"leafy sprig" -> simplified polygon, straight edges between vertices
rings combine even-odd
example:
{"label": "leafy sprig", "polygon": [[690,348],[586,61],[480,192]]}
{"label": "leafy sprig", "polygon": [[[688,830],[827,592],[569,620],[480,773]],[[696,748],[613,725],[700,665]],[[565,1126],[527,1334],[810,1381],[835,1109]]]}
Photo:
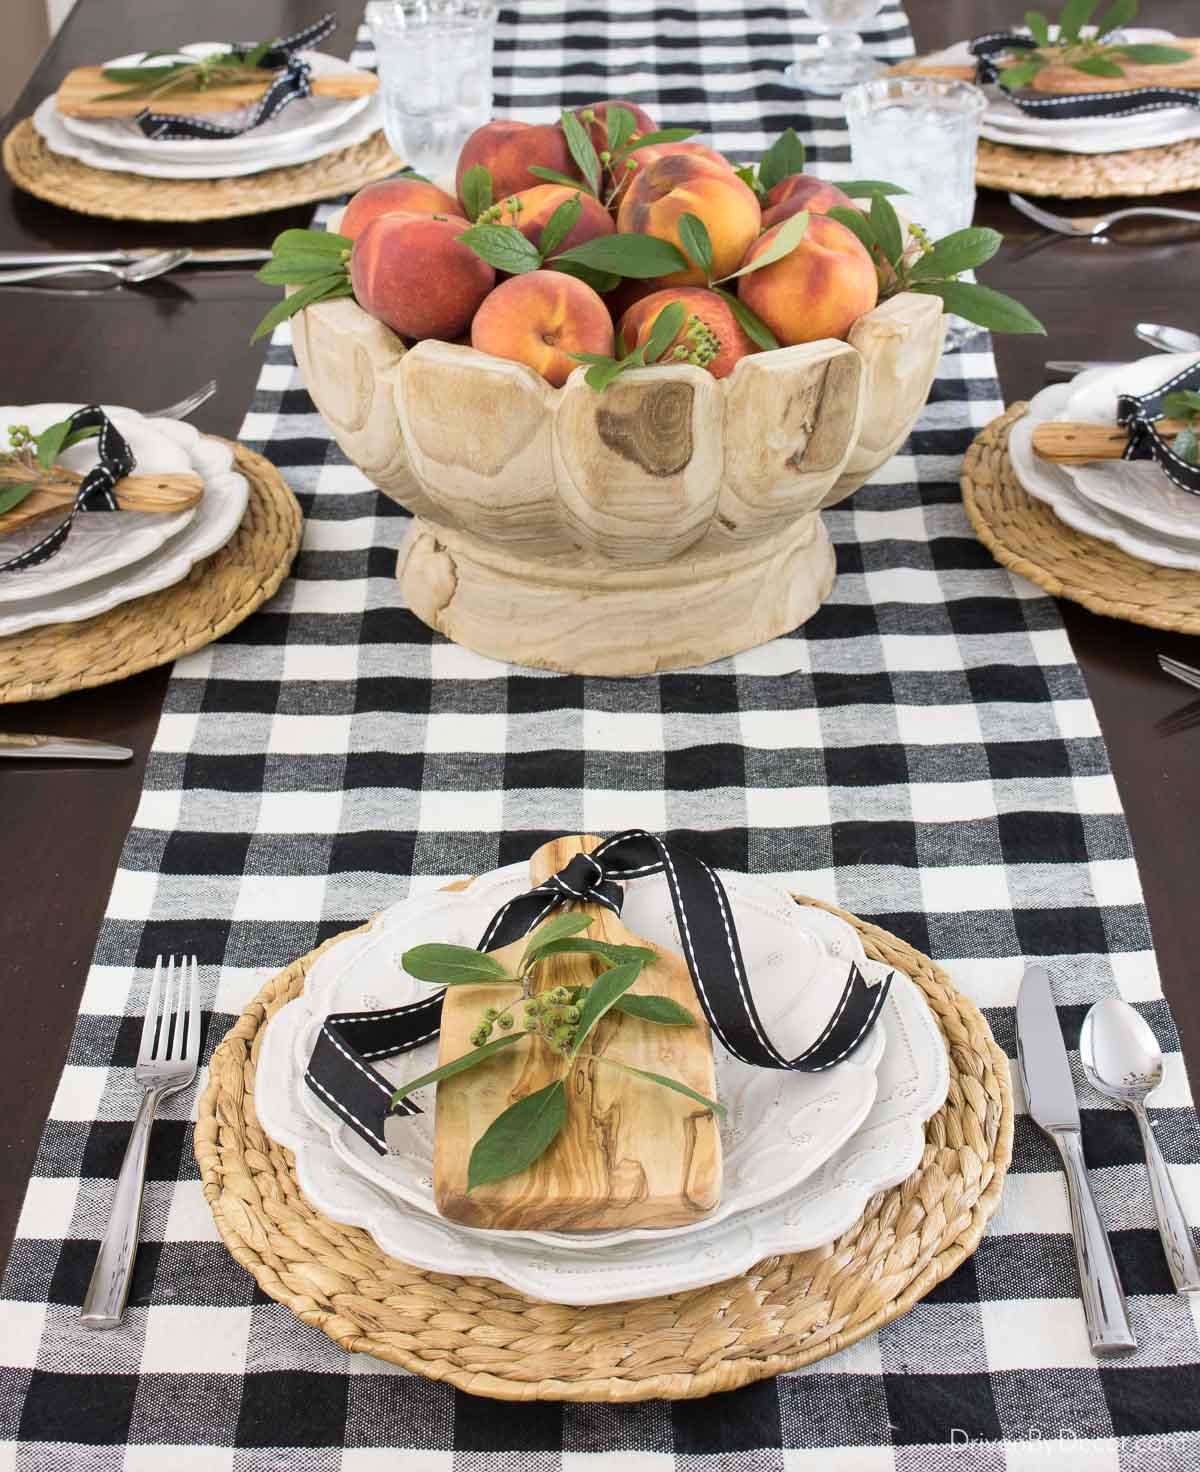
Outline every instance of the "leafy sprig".
{"label": "leafy sprig", "polygon": [[[626,108],[616,103],[605,110],[605,147],[598,152],[592,140],[590,128],[601,120],[591,108],[575,113],[565,110],[561,116],[561,124],[572,159],[580,171],[585,190],[608,206],[612,204],[628,175],[636,171],[640,162],[633,156],[641,149],[658,144],[683,141],[693,136],[696,130],[682,127],[663,129],[639,135],[635,116]],[[579,187],[579,182],[544,166],[531,166],[530,172],[545,181]]]}
{"label": "leafy sprig", "polygon": [[73,446],[98,436],[98,426],[72,428],[69,419],[52,424],[36,435],[25,425],[12,425],[8,431],[9,451],[0,453],[0,516],[14,509],[40,487],[66,481],[76,483],[78,478],[60,467],[56,474],[55,465],[58,457]]}
{"label": "leafy sprig", "polygon": [[1088,75],[1108,78],[1125,76],[1123,62],[1162,65],[1178,64],[1192,59],[1192,53],[1184,48],[1152,43],[1108,43],[1103,39],[1135,18],[1139,0],[1116,0],[1099,19],[1092,34],[1085,36],[1081,33],[1091,20],[1101,0],[1067,0],[1059,20],[1057,36],[1052,36],[1049,18],[1037,11],[1026,11],[1025,23],[1036,44],[1034,50],[1022,49],[1010,52],[1016,59],[1000,73],[1000,85],[1010,91],[1030,86],[1045,67],[1059,64]]}
{"label": "leafy sprig", "polygon": [[1200,463],[1200,436],[1197,431],[1200,426],[1200,393],[1189,390],[1177,390],[1165,396],[1163,403],[1163,413],[1165,417],[1183,422],[1183,427],[1174,436],[1171,447],[1180,458],[1192,464]]}
{"label": "leafy sprig", "polygon": [[[468,1167],[468,1190],[527,1170],[553,1144],[567,1121],[570,1078],[581,1060],[617,1068],[684,1095],[722,1118],[725,1108],[676,1079],[632,1067],[583,1046],[605,1015],[614,1010],[655,1026],[695,1026],[696,1017],[669,997],[627,995],[646,965],[653,963],[656,952],[644,947],[611,944],[578,935],[592,924],[590,916],[571,911],[547,922],[531,935],[515,973],[508,972],[492,955],[456,945],[428,944],[409,948],[400,959],[405,970],[419,980],[438,985],[519,985],[520,993],[503,1008],[487,1007],[471,1034],[472,1050],[406,1083],[392,1096],[393,1107],[422,1087],[464,1073],[524,1039],[565,1060],[565,1075],[520,1099],[499,1114],[473,1146]],[[535,994],[532,989],[537,969],[554,954],[587,953],[602,962],[602,971],[589,986],[557,987]],[[523,1010],[524,1029],[514,1030],[514,1011]],[[504,1035],[493,1038],[495,1028]]]}
{"label": "leafy sprig", "polygon": [[273,242],[272,255],[256,275],[256,279],[266,283],[298,288],[274,306],[258,324],[251,338],[252,343],[272,331],[279,323],[318,301],[353,295],[349,274],[349,262],[353,241],[348,237],[322,230],[289,229],[281,233]]}
{"label": "leafy sprig", "polygon": [[[148,101],[180,91],[202,90],[209,91],[250,81],[262,82],[266,73],[260,64],[263,58],[279,42],[277,38],[261,41],[247,52],[228,50],[192,60],[175,60],[159,66],[112,67],[103,69],[101,75],[108,81],[126,84],[122,90],[102,95],[98,100],[140,98]],[[159,50],[143,53],[143,63],[178,54]]]}

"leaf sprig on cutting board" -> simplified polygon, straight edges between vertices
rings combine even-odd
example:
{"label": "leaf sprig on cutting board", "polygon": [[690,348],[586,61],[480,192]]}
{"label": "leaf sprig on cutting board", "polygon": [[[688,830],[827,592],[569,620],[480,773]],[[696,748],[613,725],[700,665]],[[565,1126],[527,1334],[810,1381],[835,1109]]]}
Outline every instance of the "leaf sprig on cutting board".
{"label": "leaf sprig on cutting board", "polygon": [[1200,393],[1189,390],[1177,390],[1165,396],[1162,407],[1164,416],[1182,422],[1184,426],[1174,436],[1171,447],[1175,454],[1185,461],[1192,464],[1200,463]]}
{"label": "leaf sprig on cutting board", "polygon": [[54,475],[55,463],[60,455],[75,445],[98,436],[99,426],[72,429],[69,419],[52,424],[36,435],[25,425],[11,426],[8,432],[9,450],[0,454],[0,516],[13,510],[38,488],[63,477]]}
{"label": "leaf sprig on cutting board", "polygon": [[1065,65],[1084,74],[1103,78],[1124,77],[1124,62],[1158,65],[1172,65],[1192,60],[1192,51],[1159,43],[1122,43],[1105,41],[1106,37],[1135,18],[1138,10],[1138,0],[1116,0],[1098,19],[1094,33],[1084,37],[1082,33],[1099,7],[1100,0],[1067,0],[1059,20],[1057,35],[1052,35],[1050,21],[1044,14],[1033,10],[1026,12],[1025,21],[1037,48],[1014,51],[1015,61],[1004,68],[998,80],[1006,90],[1017,90],[1029,86],[1046,66]]}
{"label": "leaf sprig on cutting board", "polygon": [[[215,90],[249,81],[263,81],[264,72],[260,64],[264,56],[278,43],[278,38],[258,42],[250,51],[229,50],[186,61],[178,59],[179,53],[159,50],[143,53],[142,64],[131,67],[113,67],[102,69],[104,80],[125,84],[122,90],[101,95],[100,101],[133,98],[142,98],[149,101],[181,91]],[[157,66],[145,64],[165,57],[176,57]]]}
{"label": "leaf sprig on cutting board", "polygon": [[[610,1009],[658,1026],[695,1026],[695,1015],[668,997],[628,995],[644,968],[655,960],[655,952],[645,947],[612,944],[580,935],[593,923],[587,914],[569,913],[555,917],[532,932],[515,972],[508,971],[491,954],[456,945],[433,943],[409,948],[400,959],[405,970],[420,981],[443,986],[518,986],[520,994],[502,1007],[485,1007],[470,1037],[473,1050],[406,1083],[392,1097],[393,1106],[427,1084],[436,1083],[486,1063],[498,1053],[524,1041],[565,1061],[564,1075],[543,1088],[522,1097],[499,1114],[473,1146],[468,1167],[468,1191],[527,1169],[554,1143],[567,1119],[571,1075],[590,1062],[616,1068],[683,1095],[723,1118],[725,1108],[676,1079],[632,1067],[583,1046]],[[589,986],[560,986],[535,994],[532,988],[537,969],[551,956],[583,953],[596,959],[603,968]],[[523,1027],[516,1026],[518,1009]]]}

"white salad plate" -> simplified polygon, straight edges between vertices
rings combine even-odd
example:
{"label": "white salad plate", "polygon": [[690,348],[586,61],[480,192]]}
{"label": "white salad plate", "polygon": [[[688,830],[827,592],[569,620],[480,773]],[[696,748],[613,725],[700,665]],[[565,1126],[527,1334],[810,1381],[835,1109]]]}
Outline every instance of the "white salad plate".
{"label": "white salad plate", "polygon": [[[204,495],[196,507],[172,516],[130,512],[81,512],[61,550],[44,564],[0,575],[0,637],[51,624],[77,622],[183,580],[194,564],[221,548],[235,532],[245,512],[250,486],[234,468],[232,447],[176,420],[145,420],[131,410],[109,409],[115,424],[127,434],[140,468],[192,471],[204,480]],[[77,405],[60,404],[0,410],[0,423],[27,423],[36,430],[67,416]],[[43,536],[55,522],[48,517],[0,540],[0,556],[10,556]],[[64,454],[61,461],[82,472],[96,459],[93,447],[87,442]]]}
{"label": "white salad plate", "polygon": [[285,148],[257,151],[251,156],[236,161],[189,163],[118,152],[70,133],[52,95],[38,105],[31,119],[34,127],[51,151],[77,160],[90,167],[154,178],[193,180],[247,176],[270,169],[299,165],[363,142],[382,127],[381,105],[377,96],[367,97],[366,106],[334,130]]}
{"label": "white salad plate", "polygon": [[[132,118],[95,119],[59,115],[66,129],[77,138],[120,154],[181,163],[235,162],[253,160],[265,152],[293,149],[341,127],[367,108],[371,94],[355,98],[312,96],[293,101],[276,117],[245,134],[231,139],[196,139],[156,140],[145,137]],[[348,62],[320,52],[306,51],[298,54],[309,64],[313,77],[357,72]],[[168,57],[155,57],[145,65],[156,66],[168,61],[194,59],[229,49],[226,43],[197,43],[185,46]],[[254,109],[247,107],[226,112],[204,114],[204,120],[223,126],[244,127],[250,122]],[[105,67],[133,68],[144,60],[141,52],[106,61]],[[152,111],[160,104],[151,98],[146,105]],[[169,95],[159,101],[169,106]],[[113,83],[114,92],[123,84]]]}

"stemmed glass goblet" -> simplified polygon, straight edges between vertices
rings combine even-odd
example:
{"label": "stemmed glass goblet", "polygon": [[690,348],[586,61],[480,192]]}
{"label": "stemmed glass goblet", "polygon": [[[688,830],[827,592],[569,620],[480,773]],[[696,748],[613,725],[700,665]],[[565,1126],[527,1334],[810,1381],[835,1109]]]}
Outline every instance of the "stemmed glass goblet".
{"label": "stemmed glass goblet", "polygon": [[794,86],[803,90],[824,94],[837,95],[851,86],[878,76],[884,69],[881,63],[865,51],[858,30],[861,25],[875,16],[882,0],[804,0],[804,6],[809,15],[826,28],[817,40],[823,54],[815,59],[797,58],[785,69],[784,76]]}

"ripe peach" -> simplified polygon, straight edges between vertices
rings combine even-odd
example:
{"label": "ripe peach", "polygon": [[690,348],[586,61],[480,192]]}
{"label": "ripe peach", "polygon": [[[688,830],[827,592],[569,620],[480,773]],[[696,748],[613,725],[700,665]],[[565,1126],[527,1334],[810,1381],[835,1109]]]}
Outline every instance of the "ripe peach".
{"label": "ripe peach", "polygon": [[832,183],[804,173],[797,173],[784,178],[768,192],[762,218],[763,230],[767,229],[804,210],[814,214],[824,214],[836,206],[857,208],[853,200]]}
{"label": "ripe peach", "polygon": [[495,282],[495,270],[456,238],[469,226],[465,219],[383,214],[369,223],[356,240],[350,258],[350,275],[355,297],[366,311],[405,337],[451,339],[460,336]]}
{"label": "ripe peach", "polygon": [[[805,237],[793,251],[776,262],[738,279],[739,297],[763,320],[783,346],[828,338],[844,339],[853,323],[877,304],[878,280],[872,258],[854,234],[840,223],[817,213],[810,220]],[[777,224],[751,245],[743,264],[749,264],[769,248],[783,226]]]}
{"label": "ripe peach", "polygon": [[[577,191],[565,186],[545,184],[524,191],[504,201],[499,222],[516,228],[535,245],[539,243],[543,229],[557,208],[578,194],[582,208],[576,223],[556,248],[556,252],[574,247],[599,236],[613,233],[615,228],[612,218],[600,202],[583,191]],[[515,210],[511,207],[514,200],[517,206]]]}
{"label": "ripe peach", "polygon": [[704,288],[663,289],[642,299],[627,311],[621,321],[621,331],[626,353],[645,343],[660,312],[673,302],[682,302],[688,314],[683,326],[659,362],[686,361],[707,369],[716,379],[729,375],[738,360],[757,351],[756,346],[741,327],[729,305],[718,293]]}
{"label": "ripe peach", "polygon": [[[671,154],[653,161],[643,169],[639,168],[621,203],[618,216],[619,232],[648,234],[682,247],[678,229],[679,216],[687,212],[704,222],[712,244],[714,277],[723,277],[736,270],[760,229],[761,212],[754,192],[727,167],[694,155]],[[699,266],[689,266],[662,277],[661,286],[705,285],[705,274]]]}
{"label": "ripe peach", "polygon": [[437,214],[459,216],[459,203],[451,196],[431,183],[410,178],[393,178],[366,185],[352,197],[342,217],[338,232],[355,240],[369,222],[381,215],[399,213],[431,215]]}
{"label": "ripe peach", "polygon": [[579,177],[579,171],[570,155],[565,136],[559,125],[533,125],[517,121],[493,120],[473,132],[467,140],[459,157],[456,176],[456,190],[461,202],[463,179],[469,167],[481,163],[491,174],[494,199],[498,201],[545,182],[529,171],[531,165],[548,168],[572,178]]}
{"label": "ripe peach", "polygon": [[654,144],[635,151],[631,158],[636,161],[636,169],[628,170],[623,163],[617,168],[618,185],[613,198],[613,207],[618,207],[637,171],[642,170],[658,159],[675,155],[699,157],[733,172],[733,165],[719,152],[705,145],[689,141]]}
{"label": "ripe peach", "polygon": [[554,387],[561,386],[577,365],[568,354],[578,352],[612,355],[614,343],[612,322],[602,298],[583,282],[559,271],[541,270],[512,277],[496,288],[479,307],[471,326],[471,344],[480,351],[529,365]]}

